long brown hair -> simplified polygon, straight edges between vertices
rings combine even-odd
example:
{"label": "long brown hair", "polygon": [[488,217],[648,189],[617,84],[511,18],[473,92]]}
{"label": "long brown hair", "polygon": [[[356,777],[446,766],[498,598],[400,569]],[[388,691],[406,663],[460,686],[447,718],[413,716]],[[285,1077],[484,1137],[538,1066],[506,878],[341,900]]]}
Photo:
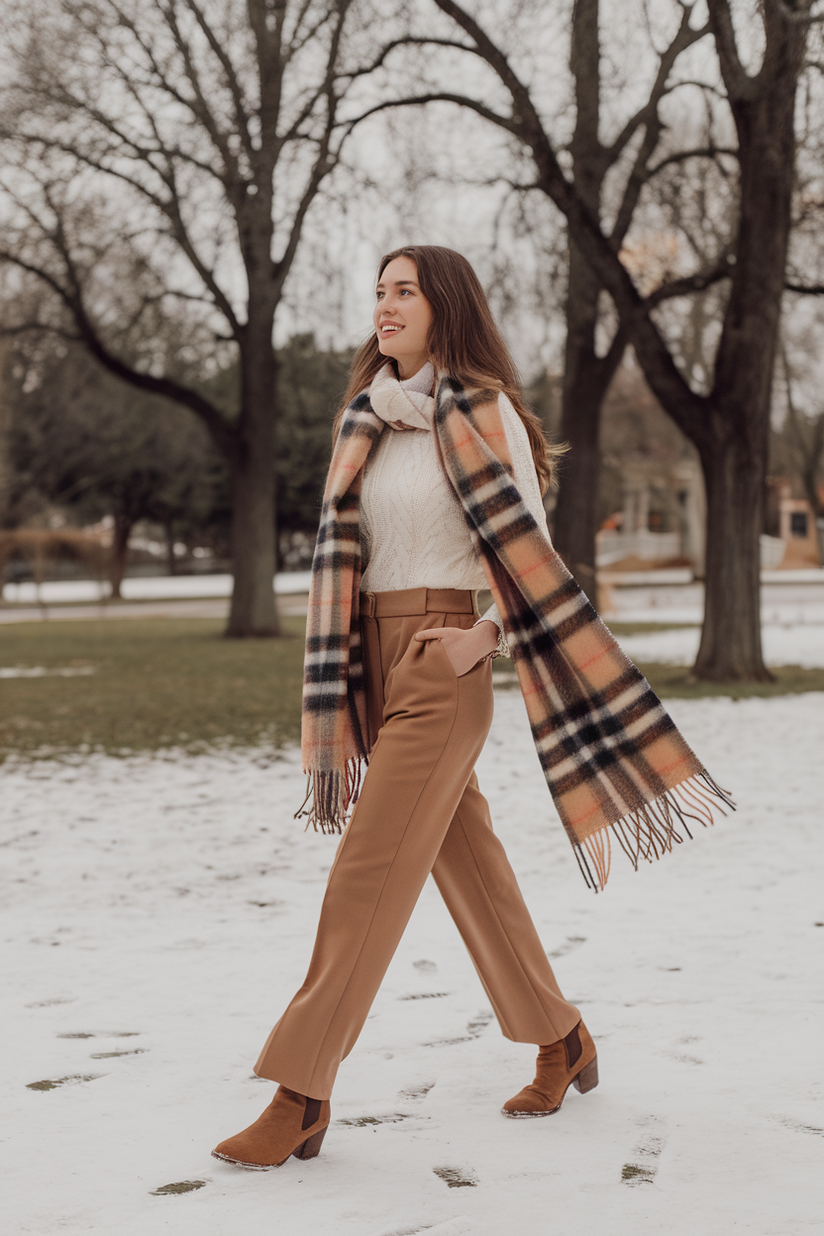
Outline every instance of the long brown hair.
{"label": "long brown hair", "polygon": [[[470,263],[459,253],[443,246],[402,246],[381,258],[378,270],[378,280],[390,262],[399,257],[407,257],[415,264],[420,290],[434,311],[427,341],[428,354],[436,369],[445,370],[465,387],[490,388],[503,392],[512,403],[525,426],[542,492],[550,486],[554,461],[565,449],[548,445],[541,421],[524,403],[517,369],[495,323],[483,289]],[[353,360],[346,392],[335,422],[336,434],[345,409],[358,394],[368,388],[377,373],[388,361],[379,349],[377,335],[373,332],[359,348]]]}

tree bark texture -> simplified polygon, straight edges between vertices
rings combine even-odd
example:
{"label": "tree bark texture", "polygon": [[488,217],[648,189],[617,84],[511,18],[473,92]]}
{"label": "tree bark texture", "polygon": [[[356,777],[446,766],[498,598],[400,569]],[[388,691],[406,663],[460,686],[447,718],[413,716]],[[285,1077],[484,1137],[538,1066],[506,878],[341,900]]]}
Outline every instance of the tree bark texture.
{"label": "tree bark texture", "polygon": [[115,515],[110,560],[110,599],[121,599],[121,587],[125,572],[130,535],[134,525],[134,521],[131,517],[124,515]]}
{"label": "tree bark texture", "polygon": [[[706,681],[770,681],[773,677],[763,664],[760,619],[760,537],[763,525],[765,459],[754,456],[757,444],[735,434],[720,448],[711,446],[700,453],[706,489],[708,534],[706,548],[705,587],[705,614],[699,651],[691,677]],[[756,552],[746,552],[754,545]]]}
{"label": "tree bark texture", "polygon": [[[570,241],[561,435],[570,448],[561,472],[554,531],[555,545],[571,572],[597,609],[596,541],[600,468],[600,431],[601,405],[615,366],[606,366],[595,353],[600,284],[579,248]],[[600,86],[599,0],[575,0],[572,16],[570,63],[576,93],[576,120],[571,146],[574,185],[596,218],[600,216],[600,201],[603,178],[608,164],[599,140]]]}
{"label": "tree bark texture", "polygon": [[765,680],[771,677],[763,662],[760,623],[760,551],[774,371],[789,243],[795,156],[794,115],[799,74],[803,63],[808,28],[772,3],[766,6],[767,45],[763,66],[757,78],[745,76],[725,24],[727,4],[712,0],[710,13],[739,142],[740,206],[735,266],[716,359],[714,381],[704,424],[683,426],[698,448],[706,482],[708,518],[705,619],[694,677],[712,681]]}
{"label": "tree bark texture", "polygon": [[595,333],[597,324],[599,284],[578,249],[570,244],[569,273],[561,434],[570,449],[563,462],[555,518],[554,541],[568,568],[596,607],[598,603],[595,552],[600,471],[600,434],[601,406],[611,375],[595,353]]}
{"label": "tree bark texture", "polygon": [[238,430],[238,443],[232,459],[232,550],[234,570],[234,583],[226,635],[230,637],[262,637],[280,634],[273,587],[276,558],[275,434],[276,363],[271,341],[271,317],[263,311],[257,324],[258,339],[251,329],[241,352],[242,374],[242,409]]}

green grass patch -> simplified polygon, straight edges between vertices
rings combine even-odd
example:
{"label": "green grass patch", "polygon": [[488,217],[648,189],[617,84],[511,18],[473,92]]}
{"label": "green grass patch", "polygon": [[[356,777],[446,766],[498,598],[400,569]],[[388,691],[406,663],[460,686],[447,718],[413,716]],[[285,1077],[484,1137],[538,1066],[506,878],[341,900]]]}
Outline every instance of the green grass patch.
{"label": "green grass patch", "polygon": [[0,628],[0,666],[82,671],[74,676],[0,678],[0,759],[13,755],[29,758],[95,751],[117,754],[154,751],[172,747],[195,751],[218,747],[276,746],[299,740],[304,618],[284,617],[284,637],[276,640],[229,640],[222,638],[223,622],[207,619],[114,619],[11,624]]}
{"label": "green grass patch", "polygon": [[688,681],[690,671],[688,667],[644,662],[637,665],[659,696],[674,698],[712,698],[723,697],[737,699],[757,697],[769,698],[813,691],[824,691],[824,668],[807,669],[797,666],[769,667],[775,681],[766,683],[692,683]]}
{"label": "green grass patch", "polygon": [[[283,619],[284,636],[277,640],[229,640],[222,638],[223,622],[209,619],[113,619],[12,624],[0,628],[0,666],[39,669],[53,672],[41,677],[0,678],[0,757],[51,757],[98,751],[118,755],[176,748],[192,752],[225,748],[273,748],[299,740],[304,618],[289,615]],[[689,684],[687,668],[646,662],[639,667],[661,697],[770,697],[808,691],[824,691],[824,669],[774,668],[775,682],[763,684]],[[506,673],[512,664],[498,661],[496,671]],[[55,670],[81,671],[70,676],[57,676]]]}
{"label": "green grass patch", "polygon": [[[637,662],[638,667],[660,698],[728,698],[739,699],[755,697],[768,698],[812,691],[824,691],[824,668],[806,669],[796,666],[770,667],[775,680],[767,683],[723,683],[689,682],[689,667],[649,662]],[[511,663],[498,661],[493,672],[506,678],[496,684],[496,689],[518,689],[517,677]]]}

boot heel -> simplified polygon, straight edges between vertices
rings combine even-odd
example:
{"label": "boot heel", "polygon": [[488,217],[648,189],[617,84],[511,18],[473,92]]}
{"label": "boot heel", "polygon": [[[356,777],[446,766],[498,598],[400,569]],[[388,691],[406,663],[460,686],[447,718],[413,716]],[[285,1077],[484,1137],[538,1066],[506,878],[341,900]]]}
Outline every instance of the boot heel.
{"label": "boot heel", "polygon": [[598,1084],[599,1079],[598,1074],[597,1055],[590,1063],[586,1065],[574,1079],[572,1084],[579,1093],[584,1094],[595,1088]]}
{"label": "boot heel", "polygon": [[309,1138],[293,1152],[293,1156],[301,1160],[307,1160],[318,1156],[328,1128],[328,1125]]}

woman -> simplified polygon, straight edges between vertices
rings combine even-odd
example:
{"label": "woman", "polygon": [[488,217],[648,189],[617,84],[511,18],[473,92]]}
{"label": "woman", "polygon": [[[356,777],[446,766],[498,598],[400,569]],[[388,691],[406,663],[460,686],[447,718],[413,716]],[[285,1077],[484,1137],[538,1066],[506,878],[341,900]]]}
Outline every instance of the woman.
{"label": "woman", "polygon": [[[353,1046],[418,897],[430,871],[470,953],[505,1036],[539,1046],[536,1079],[502,1107],[508,1117],[535,1117],[557,1112],[570,1084],[585,1093],[598,1085],[596,1048],[577,1010],[562,996],[472,772],[492,719],[491,657],[512,649],[541,763],[587,880],[602,887],[608,874],[610,829],[634,862],[671,848],[687,815],[711,821],[709,798],[720,794],[636,669],[625,658],[551,548],[541,494],[550,479],[551,456],[538,421],[522,404],[515,369],[469,262],[452,250],[420,245],[390,252],[380,263],[372,334],[355,358],[328,479],[314,561],[307,634],[302,747],[311,783],[309,821],[324,831],[341,831],[350,805],[357,801],[333,861],[307,978],[268,1038],[254,1071],[280,1084],[272,1103],[254,1124],[212,1151],[217,1158],[258,1170],[317,1155],[330,1120],[329,1101],[338,1066]],[[488,583],[497,603],[480,618],[474,597]]]}

